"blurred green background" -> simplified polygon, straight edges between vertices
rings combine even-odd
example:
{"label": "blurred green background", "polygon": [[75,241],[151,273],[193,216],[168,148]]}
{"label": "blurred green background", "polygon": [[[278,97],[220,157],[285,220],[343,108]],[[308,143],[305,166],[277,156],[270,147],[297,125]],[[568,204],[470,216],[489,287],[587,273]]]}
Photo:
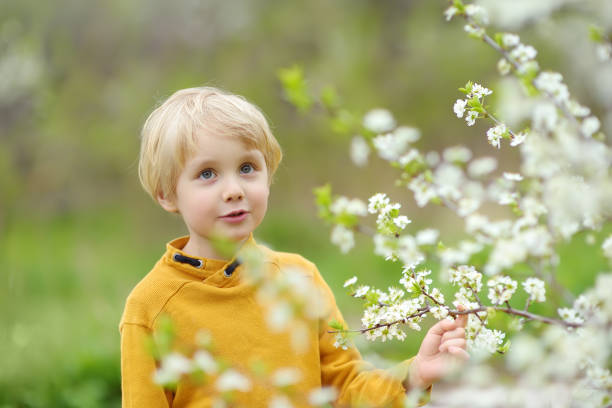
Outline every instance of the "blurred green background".
{"label": "blurred green background", "polygon": [[[477,154],[497,154],[485,142],[486,127],[468,128],[452,114],[452,106],[466,80],[476,80],[494,89],[498,78],[494,68],[498,56],[481,43],[465,38],[460,22],[445,23],[442,14],[447,2],[426,0],[196,1],[143,1],[11,0],[0,2],[0,351],[0,407],[115,407],[120,405],[119,347],[118,324],[127,294],[161,256],[165,243],[186,232],[179,218],[164,213],[140,188],[136,172],[140,126],[156,104],[179,88],[213,85],[241,94],[263,108],[285,153],[273,186],[269,211],[255,237],[277,250],[299,252],[317,264],[335,293],[341,309],[352,326],[359,327],[360,306],[342,290],[342,282],[356,274],[362,282],[386,287],[399,281],[401,269],[374,256],[368,239],[360,238],[354,251],[343,256],[328,242],[329,230],[317,217],[311,189],[330,181],[336,193],[364,199],[381,190],[403,204],[415,230],[428,226],[441,228],[445,242],[459,237],[458,221],[446,210],[417,210],[408,192],[394,187],[394,172],[378,159],[363,170],[352,165],[348,155],[348,137],[334,136],[324,115],[300,115],[285,100],[277,76],[278,69],[300,63],[314,90],[334,83],[347,108],[359,114],[381,105],[393,111],[400,123],[420,127],[424,137],[416,145],[426,151],[459,144],[469,145]],[[562,248],[561,280],[576,293],[593,283],[593,275],[605,266],[595,246],[587,245],[582,234]],[[523,38],[539,48],[541,65],[562,71],[572,64],[562,47],[535,25],[522,32]],[[371,358],[399,360],[415,353],[423,333],[412,333],[405,343],[368,344],[359,339],[360,348]],[[598,110],[597,101],[590,99],[578,76],[565,78],[578,99]],[[517,153],[502,149],[500,159],[505,170],[518,171]],[[599,243],[603,234],[594,234]]]}

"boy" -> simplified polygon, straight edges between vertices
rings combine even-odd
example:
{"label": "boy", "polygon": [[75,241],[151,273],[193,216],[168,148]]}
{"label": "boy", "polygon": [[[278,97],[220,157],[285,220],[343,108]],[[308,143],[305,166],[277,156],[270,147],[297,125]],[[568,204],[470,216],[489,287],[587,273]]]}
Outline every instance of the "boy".
{"label": "boy", "polygon": [[[181,344],[194,347],[197,332],[203,328],[211,334],[217,354],[226,361],[238,364],[248,362],[254,355],[272,368],[292,366],[301,369],[301,382],[296,385],[299,392],[306,393],[322,386],[334,386],[338,392],[336,403],[340,406],[350,406],[362,402],[378,406],[402,406],[403,395],[412,388],[426,388],[444,373],[449,357],[466,358],[464,329],[466,317],[439,322],[427,334],[416,357],[399,365],[400,378],[388,376],[384,370],[377,370],[362,361],[357,349],[334,348],[334,338],[327,323],[333,319],[344,323],[331,291],[314,265],[298,255],[276,252],[255,243],[252,234],[265,215],[272,177],[282,157],[280,148],[261,112],[243,98],[214,88],[204,87],[179,90],[151,114],[143,127],[139,171],[140,180],[145,189],[166,211],[181,214],[190,235],[168,242],[165,254],[129,295],[120,325],[123,407],[209,407],[214,399],[214,389],[181,380],[173,393],[153,383],[156,362],[143,345],[156,327],[161,315],[168,315],[174,323],[177,337]],[[301,268],[324,293],[330,306],[330,312],[309,329],[305,351],[296,352],[287,333],[275,333],[268,329],[264,315],[236,254],[232,259],[225,259],[213,245],[213,237],[224,237],[244,247],[254,248],[264,256],[264,269],[280,273],[287,268]],[[235,401],[238,406],[267,407],[273,392],[263,387],[254,387],[247,393],[239,393]]]}

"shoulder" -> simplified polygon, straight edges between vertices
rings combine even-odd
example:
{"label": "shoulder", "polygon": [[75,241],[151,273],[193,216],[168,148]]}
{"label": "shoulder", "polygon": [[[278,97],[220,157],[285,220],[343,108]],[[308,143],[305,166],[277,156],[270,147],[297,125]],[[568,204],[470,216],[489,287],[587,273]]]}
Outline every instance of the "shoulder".
{"label": "shoulder", "polygon": [[267,262],[273,264],[280,270],[299,270],[306,275],[318,281],[322,279],[319,270],[315,264],[300,254],[287,252],[275,251],[264,245],[258,244],[258,248],[262,251]]}
{"label": "shoulder", "polygon": [[262,251],[267,262],[275,264],[280,267],[287,267],[294,266],[298,267],[302,266],[308,269],[316,269],[316,265],[301,255],[296,253],[284,252],[274,250],[265,245],[257,244],[258,248]]}
{"label": "shoulder", "polygon": [[190,279],[175,275],[160,259],[153,268],[131,291],[126,300],[125,306],[120,324],[120,329],[125,324],[134,324],[146,327],[152,329],[156,319],[162,311],[164,307],[171,298],[180,291],[182,287],[191,281]]}

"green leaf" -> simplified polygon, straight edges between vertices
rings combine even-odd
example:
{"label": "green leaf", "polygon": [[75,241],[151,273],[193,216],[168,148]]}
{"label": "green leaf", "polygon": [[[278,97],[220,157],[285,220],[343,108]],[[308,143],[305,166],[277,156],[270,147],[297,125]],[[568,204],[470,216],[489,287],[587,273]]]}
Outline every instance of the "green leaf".
{"label": "green leaf", "polygon": [[604,37],[603,30],[599,27],[594,25],[590,25],[592,26],[589,26],[589,37],[592,41],[597,42],[599,43],[604,42]]}
{"label": "green leaf", "polygon": [[313,190],[316,198],[316,204],[322,206],[327,206],[331,205],[332,200],[331,193],[331,185],[328,183],[324,185],[319,187],[318,187]]}
{"label": "green leaf", "polygon": [[495,41],[500,47],[504,48],[503,45],[503,33],[495,33],[494,38]]}
{"label": "green leaf", "polygon": [[463,14],[465,13],[465,6],[462,1],[463,0],[453,0],[453,6],[457,8],[460,13]]}
{"label": "green leaf", "polygon": [[511,342],[509,339],[506,343],[501,346],[500,345],[497,349],[497,353],[498,352],[502,354],[504,354],[509,350],[511,343]]}
{"label": "green leaf", "polygon": [[352,113],[345,109],[339,109],[331,119],[330,118],[332,131],[338,134],[347,134],[353,131],[356,123],[355,117]]}
{"label": "green leaf", "polygon": [[335,88],[329,84],[322,90],[321,95],[321,101],[326,108],[332,110],[336,109],[339,104],[339,98]]}
{"label": "green leaf", "polygon": [[213,234],[210,238],[210,242],[217,253],[227,258],[232,258],[238,249],[237,243],[226,236],[218,234]]}
{"label": "green leaf", "polygon": [[345,329],[342,323],[334,319],[333,319],[327,323],[332,328],[339,331],[344,331]]}
{"label": "green leaf", "polygon": [[350,228],[356,226],[359,222],[359,220],[357,216],[353,214],[343,213],[335,217],[333,221],[335,223],[343,225],[348,228]]}
{"label": "green leaf", "polygon": [[304,78],[302,68],[295,64],[293,67],[287,68],[282,68],[278,70],[278,77],[281,82],[286,94],[288,101],[298,108],[299,111],[303,113],[307,112],[313,104],[313,100],[308,93],[306,82]]}
{"label": "green leaf", "polygon": [[269,373],[269,368],[265,362],[261,360],[256,360],[251,362],[249,367],[252,373],[256,376],[260,378],[265,378]]}

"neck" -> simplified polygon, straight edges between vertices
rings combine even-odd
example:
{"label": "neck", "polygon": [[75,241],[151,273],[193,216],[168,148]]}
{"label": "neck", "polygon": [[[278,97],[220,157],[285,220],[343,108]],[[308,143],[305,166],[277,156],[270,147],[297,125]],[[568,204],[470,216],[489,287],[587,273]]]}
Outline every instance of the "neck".
{"label": "neck", "polygon": [[[208,240],[197,240],[190,236],[189,240],[182,250],[184,252],[190,255],[202,258],[216,259],[221,260],[227,260],[231,259],[226,255],[224,255],[215,249],[214,245]],[[248,237],[240,241],[236,242],[236,249],[240,248],[248,238]]]}

